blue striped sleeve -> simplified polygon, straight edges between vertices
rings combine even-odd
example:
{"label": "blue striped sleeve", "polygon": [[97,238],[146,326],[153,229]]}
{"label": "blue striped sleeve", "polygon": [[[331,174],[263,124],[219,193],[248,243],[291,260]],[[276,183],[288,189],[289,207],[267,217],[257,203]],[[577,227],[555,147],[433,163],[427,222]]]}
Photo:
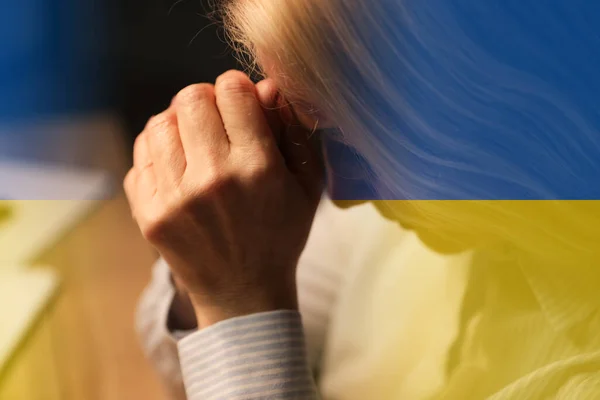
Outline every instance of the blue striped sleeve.
{"label": "blue striped sleeve", "polygon": [[275,311],[230,319],[201,330],[185,338],[178,343],[181,364],[188,400],[211,400],[292,399],[311,400],[319,398],[307,360],[307,354],[304,333],[300,314],[295,311]]}

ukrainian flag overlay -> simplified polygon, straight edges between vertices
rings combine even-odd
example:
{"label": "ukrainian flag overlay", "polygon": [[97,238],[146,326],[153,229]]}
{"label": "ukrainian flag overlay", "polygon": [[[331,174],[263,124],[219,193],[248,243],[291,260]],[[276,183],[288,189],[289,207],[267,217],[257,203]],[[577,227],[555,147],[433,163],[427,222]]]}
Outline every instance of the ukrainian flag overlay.
{"label": "ukrainian flag overlay", "polygon": [[[398,223],[367,261],[370,274],[352,290],[347,290],[338,310],[349,304],[347,314],[332,317],[343,328],[330,337],[354,337],[358,346],[341,355],[351,359],[361,350],[374,348],[363,372],[358,367],[336,394],[336,384],[324,379],[325,400],[410,400],[414,399],[449,400],[600,399],[600,0],[378,0],[374,15],[378,29],[362,32],[358,27],[374,25],[357,12],[344,26],[357,27],[356,35],[367,41],[369,63],[358,65],[340,50],[351,47],[332,36],[322,42],[332,46],[341,74],[331,78],[332,92],[352,81],[352,94],[339,102],[352,111],[355,125],[339,126],[342,136],[323,131],[323,150],[328,165],[327,186],[332,200],[342,208],[370,201],[385,218]],[[453,306],[445,305],[445,285],[437,285],[436,301],[414,303],[417,327],[410,330],[411,336],[395,336],[407,331],[395,317],[396,305],[412,306],[412,293],[393,291],[393,277],[406,276],[395,272],[407,264],[430,271],[421,283],[439,273],[452,282]],[[407,348],[419,349],[448,340],[449,346],[429,369],[442,371],[443,379],[434,379],[425,373],[419,390],[406,397],[406,382],[416,378],[407,373],[398,380],[397,371],[406,371]],[[303,353],[283,356],[282,368],[299,362],[297,378],[313,393]],[[304,347],[301,323],[280,315],[277,327],[288,325]],[[11,202],[0,200],[0,232],[14,211]],[[449,260],[468,253],[466,269],[456,268],[456,276]],[[20,237],[0,245],[6,251],[29,238]],[[205,343],[183,342],[183,348],[202,351]],[[242,336],[256,332],[233,329],[234,334]],[[378,65],[376,77],[365,65]],[[455,314],[440,315],[440,309],[452,309]],[[278,343],[285,352],[292,343]],[[332,340],[327,345],[334,349],[340,343]],[[436,316],[438,325],[426,322]],[[372,336],[355,335],[362,330]],[[330,364],[323,363],[324,376]]]}
{"label": "ukrainian flag overlay", "polygon": [[0,224],[10,216],[11,209],[9,205],[3,201],[0,201]]}
{"label": "ukrainian flag overlay", "polygon": [[[386,82],[394,86],[387,93],[402,93],[402,107],[389,101],[391,95],[375,90],[348,61],[346,73],[356,77],[358,96],[378,106],[377,122],[362,119],[373,136],[366,141],[348,139],[346,143],[325,138],[325,154],[332,167],[328,177],[332,198],[343,207],[362,200],[373,201],[383,215],[416,232],[428,249],[450,255],[473,249],[474,254],[459,317],[459,332],[446,361],[446,380],[438,395],[444,399],[577,399],[600,398],[600,143],[600,109],[597,98],[600,91],[600,2],[588,1],[432,1],[384,2],[388,15],[400,15],[402,23],[373,32],[374,56],[391,67],[384,70]],[[385,52],[383,34],[394,28],[398,52]],[[380,377],[390,399],[400,390]],[[403,355],[389,352],[389,367],[401,362]],[[366,146],[371,148],[371,158],[356,151]],[[434,310],[423,310],[425,317]]]}

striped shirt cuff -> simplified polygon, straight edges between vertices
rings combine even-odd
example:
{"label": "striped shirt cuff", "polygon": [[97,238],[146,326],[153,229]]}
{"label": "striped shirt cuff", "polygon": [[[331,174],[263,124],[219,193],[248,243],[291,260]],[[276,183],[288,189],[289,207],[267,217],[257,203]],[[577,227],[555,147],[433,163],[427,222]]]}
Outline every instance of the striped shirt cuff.
{"label": "striped shirt cuff", "polygon": [[305,338],[300,314],[295,311],[275,311],[230,319],[201,330],[180,341],[178,345],[182,369],[188,400],[210,400],[295,399],[310,400],[317,399],[317,391],[307,361]]}

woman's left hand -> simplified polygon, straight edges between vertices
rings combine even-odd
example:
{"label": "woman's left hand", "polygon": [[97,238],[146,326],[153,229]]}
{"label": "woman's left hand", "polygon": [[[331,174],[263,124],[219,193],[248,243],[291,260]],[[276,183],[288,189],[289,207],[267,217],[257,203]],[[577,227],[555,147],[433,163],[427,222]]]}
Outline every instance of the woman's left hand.
{"label": "woman's left hand", "polygon": [[179,93],[168,110],[151,119],[136,141],[134,152],[134,166],[125,179],[124,185],[134,216],[144,237],[156,248],[169,264],[176,278],[185,285],[195,309],[199,326],[205,327],[221,320],[263,311],[297,308],[295,280],[296,264],[306,242],[321,192],[321,172],[317,161],[310,149],[306,132],[291,139],[280,130],[276,112],[263,109],[259,98],[274,100],[272,84],[269,94],[259,93],[248,77],[240,72],[231,71],[221,76],[214,85],[193,85]]}

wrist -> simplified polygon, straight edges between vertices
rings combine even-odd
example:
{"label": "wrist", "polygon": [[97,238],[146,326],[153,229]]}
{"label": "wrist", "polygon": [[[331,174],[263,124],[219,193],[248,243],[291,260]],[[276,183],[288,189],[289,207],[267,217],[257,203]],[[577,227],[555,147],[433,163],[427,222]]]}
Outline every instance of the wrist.
{"label": "wrist", "polygon": [[284,310],[294,311],[298,311],[298,301],[295,289],[281,293],[249,292],[240,293],[239,295],[221,296],[217,299],[207,299],[206,296],[190,296],[191,302],[193,306],[198,326],[202,328],[206,328],[219,322],[230,319],[260,313]]}

